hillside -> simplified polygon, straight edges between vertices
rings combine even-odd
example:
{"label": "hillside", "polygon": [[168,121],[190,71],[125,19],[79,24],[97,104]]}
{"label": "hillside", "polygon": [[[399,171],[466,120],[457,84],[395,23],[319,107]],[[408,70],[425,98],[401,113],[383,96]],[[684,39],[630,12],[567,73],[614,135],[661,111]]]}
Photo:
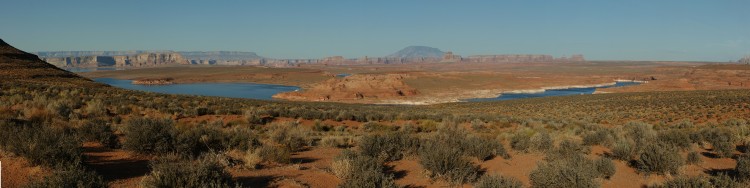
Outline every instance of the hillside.
{"label": "hillside", "polygon": [[19,50],[0,39],[0,82],[5,83],[30,82],[34,82],[38,83],[42,82],[49,83],[70,83],[74,84],[91,83],[88,79],[82,78],[77,75],[58,68],[41,60],[35,55]]}
{"label": "hillside", "polygon": [[442,51],[436,48],[424,46],[409,46],[407,47],[388,56],[388,57],[405,58],[442,58],[445,52]]}

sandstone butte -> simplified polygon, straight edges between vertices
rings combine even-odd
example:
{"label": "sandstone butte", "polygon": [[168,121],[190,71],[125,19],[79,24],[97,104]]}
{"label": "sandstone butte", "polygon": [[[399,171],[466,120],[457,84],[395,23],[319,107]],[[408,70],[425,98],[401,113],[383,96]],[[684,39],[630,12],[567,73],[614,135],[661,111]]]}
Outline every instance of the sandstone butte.
{"label": "sandstone butte", "polygon": [[368,74],[366,75],[354,75],[342,78],[331,78],[325,81],[312,85],[310,88],[300,91],[281,93],[274,95],[274,98],[299,101],[349,101],[356,100],[367,101],[387,98],[388,99],[418,95],[419,91],[409,86],[403,81],[407,76],[403,74],[388,74],[376,75]]}

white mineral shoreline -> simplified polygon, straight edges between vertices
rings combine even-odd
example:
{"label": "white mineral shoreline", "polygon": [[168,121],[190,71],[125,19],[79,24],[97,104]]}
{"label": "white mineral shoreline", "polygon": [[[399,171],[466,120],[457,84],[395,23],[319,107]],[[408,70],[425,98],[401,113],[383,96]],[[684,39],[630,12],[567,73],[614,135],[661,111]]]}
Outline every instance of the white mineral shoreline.
{"label": "white mineral shoreline", "polygon": [[[461,99],[486,98],[494,98],[499,97],[503,94],[525,94],[542,93],[548,90],[563,89],[582,88],[599,87],[612,86],[617,84],[617,82],[625,82],[648,83],[648,81],[626,80],[618,79],[613,82],[600,84],[580,85],[559,86],[543,87],[540,89],[512,90],[507,91],[489,90],[477,90],[463,93],[461,98],[453,97],[423,99],[409,100],[390,100],[375,104],[388,105],[426,105],[446,103],[459,102],[467,102]],[[591,94],[599,94],[595,92]]]}

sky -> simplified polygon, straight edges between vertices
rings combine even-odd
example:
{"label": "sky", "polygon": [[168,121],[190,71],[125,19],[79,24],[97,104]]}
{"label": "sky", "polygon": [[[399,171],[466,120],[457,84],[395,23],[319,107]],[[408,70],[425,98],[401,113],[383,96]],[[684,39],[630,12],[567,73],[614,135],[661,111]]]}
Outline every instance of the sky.
{"label": "sky", "polygon": [[610,60],[733,61],[750,54],[750,0],[567,0],[563,1],[535,0],[386,0],[368,1],[346,0],[261,0],[171,1],[49,0],[0,0],[0,38],[22,50],[33,52],[40,51],[102,50],[250,51],[269,58],[319,58],[339,55],[350,58],[386,56],[407,46],[418,45],[434,47],[463,56],[495,54],[547,54],[556,56],[584,54],[587,59]]}

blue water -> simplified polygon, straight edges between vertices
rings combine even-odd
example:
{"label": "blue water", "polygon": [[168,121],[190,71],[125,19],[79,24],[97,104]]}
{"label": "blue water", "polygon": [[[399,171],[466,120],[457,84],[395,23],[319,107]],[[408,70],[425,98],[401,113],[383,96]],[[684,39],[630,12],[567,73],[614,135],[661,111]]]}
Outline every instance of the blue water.
{"label": "blue water", "polygon": [[352,74],[346,73],[342,73],[340,74],[336,74],[335,76],[339,78],[343,78],[349,76],[353,75]]}
{"label": "blue water", "polygon": [[137,90],[170,94],[181,94],[207,96],[213,96],[237,98],[247,98],[252,99],[273,100],[272,96],[277,93],[294,91],[299,89],[299,87],[267,84],[241,83],[207,83],[185,84],[157,85],[133,85],[131,80],[124,80],[109,78],[98,78],[93,81],[107,84],[112,86],[126,89]]}
{"label": "blue water", "polygon": [[543,92],[535,93],[504,93],[497,97],[493,98],[481,98],[467,99],[466,101],[474,102],[487,101],[499,101],[516,99],[531,98],[541,97],[556,96],[578,95],[589,94],[593,94],[597,88],[604,88],[621,87],[641,84],[638,82],[616,82],[616,85],[597,87],[579,88],[559,89],[555,89],[547,90]]}

